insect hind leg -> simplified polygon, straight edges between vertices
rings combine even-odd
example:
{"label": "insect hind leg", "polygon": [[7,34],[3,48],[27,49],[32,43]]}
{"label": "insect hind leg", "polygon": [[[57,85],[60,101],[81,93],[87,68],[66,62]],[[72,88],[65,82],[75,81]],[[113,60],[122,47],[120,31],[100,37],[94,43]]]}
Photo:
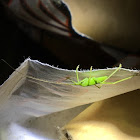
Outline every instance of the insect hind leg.
{"label": "insect hind leg", "polygon": [[[101,88],[103,84],[107,84],[106,81],[114,75],[122,66],[122,64],[120,64],[118,68],[114,71],[101,83],[100,84],[99,88]],[[112,83],[110,81],[110,84],[115,84],[114,82]],[[119,79],[119,81],[120,81],[120,80]],[[116,80],[116,82],[117,82],[117,81]]]}
{"label": "insect hind leg", "polygon": [[132,78],[134,76],[129,76],[131,77],[124,78],[120,80],[113,82],[107,82],[109,83],[106,82],[102,84],[116,84],[127,80]]}
{"label": "insect hind leg", "polygon": [[101,84],[103,84],[116,73],[122,66],[122,64],[120,64],[118,68],[109,75],[108,78],[104,80]]}

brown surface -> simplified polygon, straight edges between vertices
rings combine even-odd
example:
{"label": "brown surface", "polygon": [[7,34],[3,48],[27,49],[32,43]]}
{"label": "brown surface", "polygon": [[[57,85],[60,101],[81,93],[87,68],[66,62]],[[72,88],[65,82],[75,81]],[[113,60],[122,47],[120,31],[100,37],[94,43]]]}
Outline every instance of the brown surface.
{"label": "brown surface", "polygon": [[93,104],[80,114],[68,124],[64,127],[71,136],[73,139],[71,140],[86,140],[84,139],[93,140],[140,140],[140,108],[139,110],[140,102],[140,90],[139,90],[132,92],[109,99],[95,103]]}
{"label": "brown surface", "polygon": [[[0,107],[7,103],[7,100],[13,103],[19,112],[30,114],[34,116],[40,116],[60,111],[78,106],[95,102],[109,98],[115,96],[128,92],[138,89],[140,89],[140,84],[139,71],[132,70],[126,69],[121,69],[108,80],[108,82],[116,81],[130,76],[137,75],[130,79],[114,85],[103,85],[100,89],[95,86],[90,86],[84,87],[76,85],[70,85],[73,83],[69,80],[64,80],[68,75],[71,79],[76,81],[76,76],[75,71],[65,70],[60,69],[46,65],[37,61],[26,59],[22,64],[10,77],[4,84],[0,86]],[[103,70],[92,70],[91,76],[99,77],[102,76],[109,76],[115,69],[105,69]],[[81,80],[86,77],[89,77],[90,74],[89,71],[80,71],[79,74],[79,79]]]}

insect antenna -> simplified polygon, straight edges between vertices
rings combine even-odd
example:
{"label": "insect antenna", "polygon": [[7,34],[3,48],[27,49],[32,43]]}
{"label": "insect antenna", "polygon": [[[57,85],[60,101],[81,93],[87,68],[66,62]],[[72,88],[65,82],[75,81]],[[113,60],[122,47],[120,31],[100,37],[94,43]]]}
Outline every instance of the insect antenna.
{"label": "insect antenna", "polygon": [[[54,84],[60,84],[69,85],[73,85],[71,84],[66,83],[62,83],[55,81],[57,82],[53,82],[41,79],[33,77],[33,76],[26,75],[25,77],[29,78],[30,79],[31,79],[42,82]],[[3,59],[0,59],[5,63],[12,69],[22,75],[25,75],[14,68],[7,62]],[[69,79],[67,76],[65,79]]]}
{"label": "insect antenna", "polygon": [[14,68],[7,62],[3,59],[0,60],[2,61],[8,65],[9,67],[15,71],[17,70]]}

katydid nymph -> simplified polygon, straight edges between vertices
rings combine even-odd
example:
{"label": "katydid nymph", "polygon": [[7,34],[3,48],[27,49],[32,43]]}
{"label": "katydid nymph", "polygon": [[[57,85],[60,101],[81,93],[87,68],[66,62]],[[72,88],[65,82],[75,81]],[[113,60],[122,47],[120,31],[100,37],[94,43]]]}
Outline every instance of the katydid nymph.
{"label": "katydid nymph", "polygon": [[[78,70],[79,68],[79,64],[76,68],[76,74],[77,82],[72,80],[71,79],[67,77],[67,78],[64,79],[70,79],[70,81],[73,83],[67,83],[53,82],[41,79],[40,79],[30,76],[27,75],[26,77],[30,79],[37,80],[37,81],[55,84],[59,84],[70,85],[78,85],[83,87],[95,85],[96,87],[100,88],[103,86],[101,85],[108,84],[116,84],[120,82],[122,82],[126,80],[131,79],[133,76],[128,77],[114,82],[105,82],[110,78],[118,71],[119,71],[120,68],[121,70],[122,65],[120,64],[118,68],[112,72],[109,76],[93,77],[91,76],[92,72],[92,65],[90,68],[90,74],[88,78],[84,78],[83,80],[79,80]],[[5,61],[6,60],[0,59],[8,65],[13,69],[19,73],[21,74],[23,73],[19,72],[16,70]]]}
{"label": "katydid nymph", "polygon": [[[119,67],[108,76],[94,77],[91,76],[92,70],[92,65],[90,68],[90,76],[87,78],[82,79],[84,80],[79,80],[78,72],[79,66],[80,65],[77,66],[76,71],[77,82],[76,82],[72,80],[70,81],[72,81],[74,85],[79,85],[84,87],[89,86],[95,85],[96,86],[99,88],[102,88],[100,87],[104,84],[116,84],[123,81],[127,80],[133,77],[133,76],[128,77],[114,82],[107,83],[106,81],[116,73],[122,66],[120,63]],[[98,87],[97,84],[100,84]]]}

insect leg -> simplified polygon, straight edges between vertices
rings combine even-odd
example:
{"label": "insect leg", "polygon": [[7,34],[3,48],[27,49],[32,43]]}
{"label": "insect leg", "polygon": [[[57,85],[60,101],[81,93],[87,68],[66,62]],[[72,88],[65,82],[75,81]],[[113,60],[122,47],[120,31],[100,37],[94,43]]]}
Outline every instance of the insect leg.
{"label": "insect leg", "polygon": [[79,64],[76,68],[76,71],[77,81],[79,84],[79,78],[78,74]]}
{"label": "insect leg", "polygon": [[97,86],[97,84],[95,84],[96,87],[100,89],[101,87],[102,86]]}
{"label": "insect leg", "polygon": [[90,74],[89,78],[91,78],[92,69],[92,65],[90,68]]}
{"label": "insect leg", "polygon": [[[92,70],[92,65],[90,68],[90,73],[89,80],[92,76],[91,77]],[[96,84],[94,85],[98,88],[99,88],[101,87],[96,85]]]}
{"label": "insect leg", "polygon": [[122,66],[122,64],[120,64],[118,68],[108,76],[108,78],[104,80],[101,84],[102,84],[115,74]]}
{"label": "insect leg", "polygon": [[134,76],[132,76],[125,78],[114,82],[102,83],[105,84],[116,84],[124,81],[132,78]]}

